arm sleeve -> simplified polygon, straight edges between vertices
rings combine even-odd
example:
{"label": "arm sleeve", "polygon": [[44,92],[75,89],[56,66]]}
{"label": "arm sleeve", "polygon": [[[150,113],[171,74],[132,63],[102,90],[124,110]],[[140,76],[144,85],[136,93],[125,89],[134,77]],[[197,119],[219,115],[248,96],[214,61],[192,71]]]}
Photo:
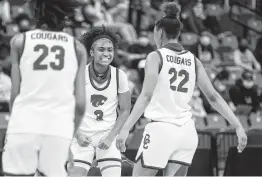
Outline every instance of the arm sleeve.
{"label": "arm sleeve", "polygon": [[125,92],[129,91],[129,84],[128,79],[126,75],[122,70],[118,69],[119,71],[119,80],[118,80],[119,82],[119,86],[118,93],[125,93]]}

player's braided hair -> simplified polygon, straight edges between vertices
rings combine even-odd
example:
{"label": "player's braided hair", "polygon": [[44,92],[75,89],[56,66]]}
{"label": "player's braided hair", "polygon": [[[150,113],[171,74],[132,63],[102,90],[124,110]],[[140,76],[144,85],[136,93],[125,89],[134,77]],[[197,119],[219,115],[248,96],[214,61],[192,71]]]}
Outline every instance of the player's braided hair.
{"label": "player's braided hair", "polygon": [[33,12],[34,16],[36,19],[37,28],[39,28],[44,24],[45,24],[51,29],[56,29],[61,28],[58,30],[61,30],[63,23],[64,25],[65,17],[67,17],[72,16],[74,13],[74,9],[80,5],[80,3],[75,0],[29,0],[30,5]]}
{"label": "player's braided hair", "polygon": [[83,35],[81,41],[84,45],[86,48],[88,54],[90,54],[90,51],[94,42],[99,39],[102,38],[107,38],[112,41],[113,44],[115,49],[117,48],[119,40],[119,36],[115,34],[115,33],[108,29],[104,26],[100,27],[93,27],[87,32]]}

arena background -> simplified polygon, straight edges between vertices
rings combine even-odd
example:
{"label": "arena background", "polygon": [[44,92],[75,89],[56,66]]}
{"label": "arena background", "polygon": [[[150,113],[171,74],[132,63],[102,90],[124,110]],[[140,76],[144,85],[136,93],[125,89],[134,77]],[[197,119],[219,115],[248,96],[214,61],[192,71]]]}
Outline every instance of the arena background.
{"label": "arena background", "polygon": [[[201,92],[196,87],[192,101],[192,109],[199,137],[199,145],[188,174],[192,176],[252,176],[257,175],[262,176],[262,122],[261,118],[262,92],[262,77],[261,73],[262,57],[262,0],[176,0],[181,6],[180,18],[183,23],[183,27],[179,41],[184,47],[196,55],[202,61],[215,88],[227,102],[238,117],[247,132],[249,138],[247,147],[241,155],[236,152],[237,138],[232,128],[209,104]],[[162,17],[161,6],[162,0],[81,0],[82,6],[77,9],[73,18],[68,19],[66,31],[78,38],[91,27],[103,24],[119,34],[121,39],[117,56],[113,64],[125,71],[128,76],[133,104],[141,91],[143,79],[145,60],[146,55],[155,49],[152,33],[155,20]],[[0,0],[0,101],[0,123],[1,153],[4,142],[4,136],[9,117],[9,111],[8,104],[11,86],[10,75],[10,59],[8,58],[10,50],[9,42],[12,36],[19,32],[23,32],[34,28],[34,18],[23,0]],[[133,128],[128,139],[126,152],[123,156],[123,176],[130,176],[132,172],[132,165],[142,136],[143,130],[148,121],[142,117]],[[93,176],[100,175],[97,168],[93,168],[89,174]],[[251,63],[251,68],[245,67],[246,63]],[[247,87],[248,83],[255,83],[253,85]]]}

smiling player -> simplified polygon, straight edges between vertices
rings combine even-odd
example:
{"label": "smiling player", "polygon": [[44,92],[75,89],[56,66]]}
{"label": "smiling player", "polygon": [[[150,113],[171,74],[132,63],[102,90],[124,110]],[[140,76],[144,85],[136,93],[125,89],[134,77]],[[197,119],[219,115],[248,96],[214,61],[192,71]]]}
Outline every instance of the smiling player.
{"label": "smiling player", "polygon": [[[110,65],[114,58],[114,54],[117,46],[117,36],[112,32],[103,27],[94,27],[84,35],[83,42],[92,59],[91,63],[86,66],[86,102],[87,104],[85,116],[73,143],[71,147],[74,159],[74,168],[69,170],[70,176],[86,176],[95,157],[101,172],[103,176],[121,176],[121,155],[119,150],[117,149],[115,140],[117,135],[123,126],[130,112],[131,102],[127,77],[124,72]],[[117,109],[119,106],[119,112]]]}

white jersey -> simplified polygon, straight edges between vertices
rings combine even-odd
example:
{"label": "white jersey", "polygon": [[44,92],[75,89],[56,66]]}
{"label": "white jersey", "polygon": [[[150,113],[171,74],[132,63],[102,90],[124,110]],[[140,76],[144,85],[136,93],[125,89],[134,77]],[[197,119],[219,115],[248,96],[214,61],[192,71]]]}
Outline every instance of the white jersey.
{"label": "white jersey", "polygon": [[106,131],[111,130],[114,126],[118,117],[117,113],[118,103],[118,93],[123,93],[129,90],[128,87],[128,81],[126,76],[123,71],[112,66],[110,66],[110,77],[108,81],[103,84],[98,86],[98,84],[94,80],[91,75],[91,63],[86,68],[86,82],[85,86],[86,88],[86,112],[79,130],[89,135],[89,136],[93,135],[97,132]]}
{"label": "white jersey", "polygon": [[162,59],[162,63],[160,72],[158,78],[157,82],[151,101],[146,109],[145,113],[145,117],[150,119],[154,121],[157,121],[173,123],[177,125],[182,125],[188,121],[192,117],[191,108],[188,103],[191,99],[195,85],[196,79],[196,69],[195,56],[190,52],[186,50],[183,50],[182,46],[175,44],[169,44],[156,51]]}
{"label": "white jersey", "polygon": [[74,84],[78,67],[78,62],[75,49],[75,38],[63,32],[56,32],[40,30],[33,30],[25,33],[24,47],[22,55],[20,59],[20,65],[21,81],[20,92],[14,102],[7,132],[10,133],[34,133],[48,135],[52,135],[72,139],[74,128],[74,115],[75,109]]}

